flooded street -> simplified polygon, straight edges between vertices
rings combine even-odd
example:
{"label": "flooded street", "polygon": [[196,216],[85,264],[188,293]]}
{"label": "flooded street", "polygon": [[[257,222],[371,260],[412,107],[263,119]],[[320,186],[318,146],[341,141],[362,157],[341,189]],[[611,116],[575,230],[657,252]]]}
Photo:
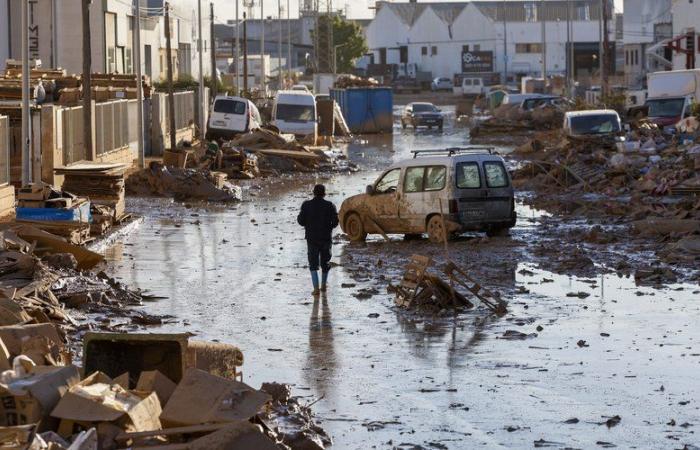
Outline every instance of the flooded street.
{"label": "flooded street", "polygon": [[[461,238],[450,244],[450,256],[487,286],[500,291],[509,302],[509,313],[502,318],[490,317],[482,307],[455,317],[423,317],[395,309],[386,284],[398,282],[410,254],[419,253],[442,259],[444,249],[425,240],[405,242],[397,235],[388,243],[373,235],[365,245],[350,244],[336,228],[329,293],[315,302],[312,296],[302,228],[295,222],[298,208],[316,182],[327,184],[328,198],[339,207],[345,197],[359,193],[391,162],[408,157],[410,150],[466,145],[467,130],[447,126],[444,132],[395,129],[394,135],[374,137],[348,146],[348,157],[362,169],[355,174],[296,178],[244,189],[245,201],[228,207],[202,208],[160,199],[130,199],[129,211],[145,216],[143,223],[106,252],[110,262],[109,273],[129,285],[166,298],[144,305],[146,313],[174,315],[172,323],[149,329],[154,332],[192,332],[200,338],[238,345],[244,353],[243,380],[255,388],[272,379],[293,384],[293,394],[306,396],[338,449],[396,448],[605,448],[694,448],[700,445],[696,430],[700,424],[700,386],[696,380],[700,366],[699,287],[679,284],[660,289],[636,286],[634,279],[603,270],[599,262],[583,277],[551,269],[551,256],[538,248],[566,246],[546,230],[554,228],[548,214],[518,205],[519,222],[510,237],[484,239],[478,234]],[[609,258],[644,258],[611,250]]]}

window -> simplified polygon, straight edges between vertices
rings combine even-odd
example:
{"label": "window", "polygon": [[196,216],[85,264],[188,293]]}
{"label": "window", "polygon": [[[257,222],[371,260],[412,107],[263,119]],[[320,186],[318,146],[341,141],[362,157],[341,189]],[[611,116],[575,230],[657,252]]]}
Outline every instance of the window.
{"label": "window", "polygon": [[234,114],[241,115],[245,114],[246,110],[246,106],[244,102],[233,100],[217,100],[214,104],[214,112],[222,113],[227,114]]}
{"label": "window", "polygon": [[486,177],[486,182],[488,187],[495,188],[500,188],[508,186],[508,179],[507,174],[505,168],[501,162],[491,161],[493,162],[486,162],[483,164]]}
{"label": "window", "polygon": [[427,47],[428,46],[424,46],[422,47],[421,48],[421,55],[426,56],[428,54]]}
{"label": "window", "polygon": [[116,13],[105,13],[104,20],[105,18],[105,55],[106,59],[105,63],[106,67],[106,72],[113,73],[117,71],[117,56],[116,41],[117,43],[116,35],[117,31],[116,18]]}
{"label": "window", "polygon": [[528,54],[535,53],[542,53],[541,43],[516,43],[516,53]]}
{"label": "window", "polygon": [[463,45],[462,48],[462,52],[469,52],[470,48],[470,46],[468,45]]}
{"label": "window", "polygon": [[474,46],[474,51],[476,52],[480,51],[480,46],[481,45],[477,44],[475,45]]}
{"label": "window", "polygon": [[288,104],[278,103],[276,109],[276,119],[279,120],[294,122],[307,122],[315,120],[315,110],[313,105]]}
{"label": "window", "polygon": [[431,56],[434,56],[438,54],[438,50],[437,46],[432,46],[431,49]]}
{"label": "window", "polygon": [[575,20],[580,21],[589,21],[591,20],[590,15],[590,5],[578,5],[576,8],[576,16]]}
{"label": "window", "polygon": [[398,185],[400,174],[400,169],[396,168],[388,172],[376,183],[375,190],[378,193],[386,193],[395,192]]}
{"label": "window", "polygon": [[446,175],[446,168],[443,166],[428,166],[426,167],[412,167],[407,169],[404,181],[404,192],[407,193],[429,191],[438,191],[443,189],[445,185]]}
{"label": "window", "polygon": [[536,22],[538,21],[537,14],[537,8],[536,4],[532,3],[527,3],[524,5],[525,11],[525,21],[528,22]]}
{"label": "window", "polygon": [[457,187],[461,189],[473,189],[481,187],[481,182],[478,164],[474,162],[463,162],[457,164]]}
{"label": "window", "polygon": [[472,79],[464,79],[463,82],[463,86],[472,86]]}

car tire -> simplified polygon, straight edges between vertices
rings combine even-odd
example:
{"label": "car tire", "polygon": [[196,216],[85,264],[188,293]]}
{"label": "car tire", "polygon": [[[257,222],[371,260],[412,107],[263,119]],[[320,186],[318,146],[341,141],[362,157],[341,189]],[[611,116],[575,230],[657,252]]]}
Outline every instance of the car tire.
{"label": "car tire", "polygon": [[364,228],[364,225],[359,214],[355,213],[351,213],[345,221],[345,231],[351,241],[356,242],[362,242],[366,241],[367,233]]}
{"label": "car tire", "polygon": [[429,240],[433,243],[440,243],[444,242],[446,230],[445,229],[443,220],[440,215],[433,215],[428,221],[426,227],[426,231],[428,235]]}

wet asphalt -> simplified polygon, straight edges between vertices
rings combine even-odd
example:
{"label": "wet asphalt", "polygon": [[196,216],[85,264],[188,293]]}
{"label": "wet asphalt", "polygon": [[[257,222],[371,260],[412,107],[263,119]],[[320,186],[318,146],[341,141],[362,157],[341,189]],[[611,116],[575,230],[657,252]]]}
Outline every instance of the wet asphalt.
{"label": "wet asphalt", "polygon": [[[700,293],[697,286],[675,285],[660,289],[636,286],[633,279],[604,274],[582,278],[546,272],[518,250],[536,231],[542,213],[519,206],[520,221],[510,237],[490,242],[495,252],[476,250],[471,240],[453,242],[449,251],[466,264],[488,266],[494,274],[492,286],[506,293],[511,306],[505,318],[490,317],[482,307],[455,317],[423,317],[394,309],[392,297],[377,279],[398,277],[410,253],[441,252],[426,241],[406,242],[397,237],[388,244],[373,236],[364,246],[349,244],[337,231],[329,293],[314,301],[307,269],[303,231],[296,223],[297,209],[317,181],[328,184],[329,199],[339,205],[344,197],[362,192],[390,162],[407,157],[410,150],[468,144],[467,130],[449,126],[442,132],[395,129],[394,135],[368,138],[347,146],[348,156],[363,169],[353,174],[298,176],[260,188],[246,187],[244,202],[228,207],[207,208],[159,199],[129,199],[128,208],[146,219],[106,253],[111,261],[108,272],[128,284],[168,298],[144,305],[146,312],[176,316],[173,322],[149,329],[154,332],[192,332],[199,338],[237,344],[245,354],[244,381],[258,388],[263,381],[291,382],[294,393],[313,403],[320,423],[332,435],[337,449],[398,448],[464,449],[477,448],[678,448],[700,444],[696,431],[700,427],[699,346]],[[520,339],[504,339],[518,330]],[[500,260],[482,255],[494,252]],[[369,288],[370,297],[357,294]]]}

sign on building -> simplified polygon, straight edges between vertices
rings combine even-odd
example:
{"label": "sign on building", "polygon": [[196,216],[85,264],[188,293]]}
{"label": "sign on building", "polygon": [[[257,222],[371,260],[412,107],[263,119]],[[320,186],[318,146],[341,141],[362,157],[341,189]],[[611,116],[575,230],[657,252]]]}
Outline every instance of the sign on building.
{"label": "sign on building", "polygon": [[473,72],[493,72],[493,51],[462,51],[462,73]]}

